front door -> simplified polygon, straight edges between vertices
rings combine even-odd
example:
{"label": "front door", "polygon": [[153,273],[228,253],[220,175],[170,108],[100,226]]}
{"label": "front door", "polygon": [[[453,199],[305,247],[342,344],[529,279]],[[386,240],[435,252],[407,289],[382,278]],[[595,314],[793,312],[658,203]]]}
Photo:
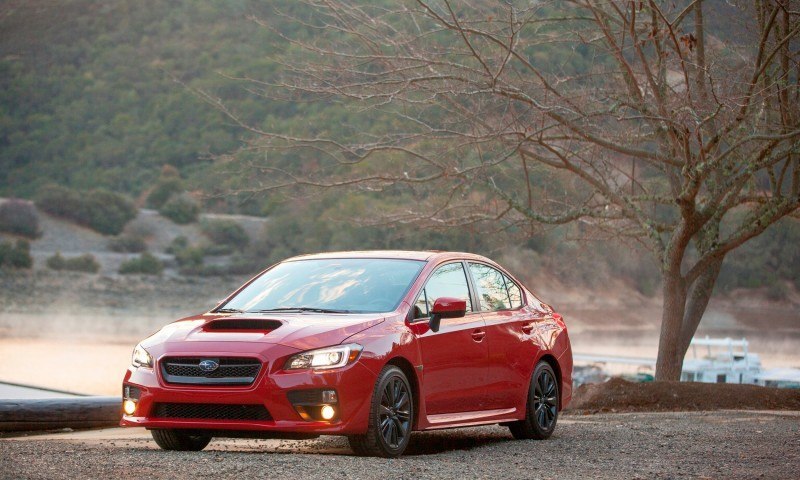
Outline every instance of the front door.
{"label": "front door", "polygon": [[473,307],[466,275],[462,262],[454,262],[437,267],[420,293],[414,308],[415,316],[421,320],[427,318],[435,300],[441,297],[452,297],[467,300],[467,313],[463,318],[442,319],[439,332],[428,331],[418,336],[423,363],[423,386],[422,391],[428,415],[476,411],[484,409],[484,390],[486,382],[488,352],[485,325],[482,317]]}

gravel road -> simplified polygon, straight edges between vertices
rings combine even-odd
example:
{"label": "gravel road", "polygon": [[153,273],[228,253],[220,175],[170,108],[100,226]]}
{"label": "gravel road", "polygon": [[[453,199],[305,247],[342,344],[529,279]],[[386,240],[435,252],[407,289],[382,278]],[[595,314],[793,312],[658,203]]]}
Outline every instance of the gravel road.
{"label": "gravel road", "polygon": [[217,440],[201,453],[167,452],[159,450],[142,429],[117,429],[0,439],[0,478],[40,478],[57,479],[88,478],[301,478],[306,479],[355,478],[461,478],[540,478],[544,479],[599,478],[623,479],[650,478],[796,478],[800,467],[800,412],[766,412],[718,411],[717,412],[574,415],[562,416],[555,434],[549,441],[514,441],[505,428],[494,426],[415,434],[407,454],[398,460],[353,457],[343,438],[325,436],[313,441]]}

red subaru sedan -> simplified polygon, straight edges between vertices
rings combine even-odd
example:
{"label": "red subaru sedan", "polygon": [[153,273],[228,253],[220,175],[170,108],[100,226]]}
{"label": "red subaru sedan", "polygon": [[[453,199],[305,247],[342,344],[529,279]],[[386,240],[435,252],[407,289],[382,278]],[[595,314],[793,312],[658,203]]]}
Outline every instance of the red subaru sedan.
{"label": "red subaru sedan", "polygon": [[559,412],[571,399],[572,354],[567,329],[560,315],[538,299],[507,271],[485,257],[464,253],[439,252],[371,251],[298,256],[274,265],[245,284],[209,312],[173,322],[137,345],[123,383],[123,426],[146,426],[159,446],[168,450],[202,450],[213,437],[312,438],[321,435],[346,435],[355,453],[391,457],[400,455],[408,445],[412,431],[492,424],[507,425],[516,439],[546,439],[553,433]]}

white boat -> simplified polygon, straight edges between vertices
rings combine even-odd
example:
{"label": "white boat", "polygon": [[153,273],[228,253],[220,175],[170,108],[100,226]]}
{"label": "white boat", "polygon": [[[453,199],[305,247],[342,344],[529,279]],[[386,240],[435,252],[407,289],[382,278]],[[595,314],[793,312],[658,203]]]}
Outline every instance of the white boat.
{"label": "white boat", "polygon": [[684,360],[681,377],[681,381],[709,383],[730,383],[764,385],[763,372],[759,355],[748,352],[748,343],[746,339],[736,340],[729,338],[720,339],[707,337],[703,338],[694,338],[691,342],[687,356]]}
{"label": "white boat", "polygon": [[[764,370],[758,355],[748,351],[749,342],[745,339],[737,340],[729,338],[705,338],[694,338],[684,360],[680,380],[687,382],[748,384],[784,388],[800,388],[800,369],[792,368],[776,368]],[[656,363],[655,358],[635,357],[598,354],[576,354],[572,356],[576,363],[574,378],[575,384],[602,382],[614,375],[638,381],[652,381]],[[616,365],[613,371],[608,365]]]}
{"label": "white boat", "polygon": [[780,367],[764,371],[762,376],[765,386],[771,387],[800,389],[800,369],[794,368],[786,368]]}
{"label": "white boat", "polygon": [[595,364],[591,364],[587,365],[573,365],[573,388],[576,388],[584,384],[601,383],[606,381],[609,377],[601,365]]}

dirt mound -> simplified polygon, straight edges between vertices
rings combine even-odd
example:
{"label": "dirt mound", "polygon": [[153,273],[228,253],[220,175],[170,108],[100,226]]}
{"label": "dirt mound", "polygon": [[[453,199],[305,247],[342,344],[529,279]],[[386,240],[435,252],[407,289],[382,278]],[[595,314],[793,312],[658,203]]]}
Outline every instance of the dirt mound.
{"label": "dirt mound", "polygon": [[800,390],[770,388],[751,385],[695,383],[691,382],[664,382],[634,383],[618,378],[613,378],[605,383],[582,385],[573,392],[573,399],[566,411],[573,413],[668,411],[686,411],[732,409],[757,410],[800,410]]}

